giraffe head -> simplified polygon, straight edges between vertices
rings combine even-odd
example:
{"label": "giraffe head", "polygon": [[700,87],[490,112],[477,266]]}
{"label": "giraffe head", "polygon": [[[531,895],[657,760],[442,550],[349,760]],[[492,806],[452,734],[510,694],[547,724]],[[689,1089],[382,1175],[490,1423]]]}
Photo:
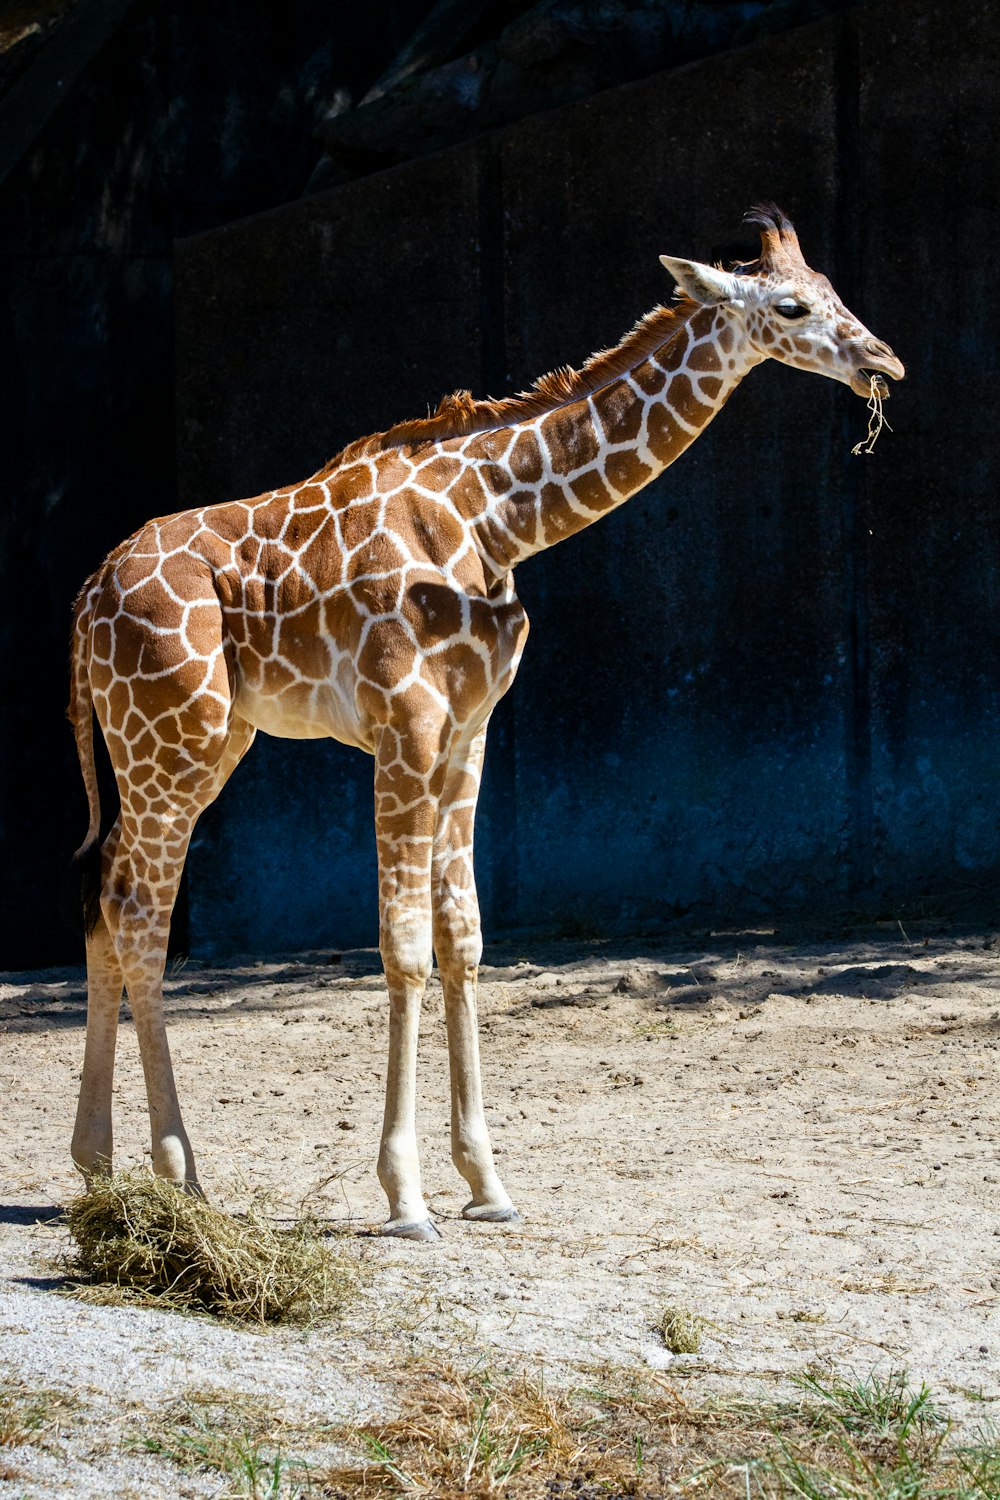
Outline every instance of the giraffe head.
{"label": "giraffe head", "polygon": [[685,294],[700,304],[726,306],[742,324],[751,359],[774,358],[792,366],[840,380],[861,396],[870,396],[872,376],[877,377],[881,395],[889,394],[883,376],[901,379],[906,371],[888,345],[875,337],[841,301],[828,279],[805,264],[794,228],[782,212],[771,204],[751,210],[744,221],[759,226],[762,245],[758,260],[726,270],[692,261],[663,256],[659,257]]}

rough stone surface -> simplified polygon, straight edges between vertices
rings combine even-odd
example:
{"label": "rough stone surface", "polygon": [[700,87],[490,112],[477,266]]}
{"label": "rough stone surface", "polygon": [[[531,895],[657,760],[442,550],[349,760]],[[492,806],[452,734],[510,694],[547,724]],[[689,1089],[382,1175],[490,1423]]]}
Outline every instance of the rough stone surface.
{"label": "rough stone surface", "polygon": [[[319,134],[329,150],[333,172],[355,175],[359,161],[385,166],[468,140],[472,133],[509,124],[528,115],[579,100],[621,83],[748,43],[856,4],[858,0],[679,0],[536,0],[536,4],[496,6],[464,5],[441,21],[435,39],[454,43],[435,52],[429,35],[422,68],[403,71],[399,79],[362,100],[357,108],[336,112],[321,124]],[[482,33],[479,45],[459,56],[462,39]],[[311,185],[334,186],[343,176],[326,183],[321,169]]]}
{"label": "rough stone surface", "polygon": [[[819,876],[826,900],[843,898],[850,840],[844,740],[847,688],[842,509],[826,472],[851,462],[845,450],[830,454],[836,410],[851,399],[830,384],[767,366],[755,372],[691,451],[619,513],[521,569],[518,583],[535,627],[514,695],[519,849],[517,907],[548,919],[641,921],[686,914],[692,907],[744,910],[816,900]],[[834,200],[836,179],[835,30],[826,26],[607,94],[578,111],[526,122],[504,140],[506,345],[512,382],[616,340],[637,314],[671,294],[657,253],[707,255],[732,229],[749,193],[764,185],[798,222],[808,259],[835,272],[834,222],[820,208]]]}

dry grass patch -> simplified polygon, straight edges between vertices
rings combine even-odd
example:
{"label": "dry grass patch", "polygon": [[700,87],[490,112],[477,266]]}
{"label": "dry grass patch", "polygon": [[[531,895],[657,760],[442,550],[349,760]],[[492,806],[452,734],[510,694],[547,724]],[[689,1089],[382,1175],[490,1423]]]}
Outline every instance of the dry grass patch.
{"label": "dry grass patch", "polygon": [[276,1223],[265,1202],[246,1190],[240,1213],[232,1215],[147,1173],[136,1171],[95,1179],[88,1191],[69,1204],[65,1221],[77,1248],[65,1267],[79,1282],[72,1290],[89,1301],[141,1302],[180,1311],[210,1313],[226,1319],[262,1323],[285,1321],[304,1323],[339,1311],[349,1296],[358,1272],[357,1262],[322,1239],[317,1222],[305,1215],[288,1226]]}
{"label": "dry grass patch", "polygon": [[13,1373],[0,1376],[0,1446],[17,1446],[29,1444],[43,1444],[57,1435],[64,1420],[77,1404],[70,1395],[51,1389],[33,1389],[19,1376]]}
{"label": "dry grass patch", "polygon": [[[12,1372],[0,1376],[0,1449],[30,1446],[46,1449],[58,1446],[56,1442],[65,1418],[76,1409],[78,1403],[70,1395],[51,1389],[34,1389],[18,1375]],[[0,1484],[22,1482],[28,1478],[20,1468],[0,1457]]]}
{"label": "dry grass patch", "polygon": [[959,1442],[923,1387],[913,1390],[903,1372],[854,1383],[801,1377],[796,1400],[781,1402],[740,1399],[690,1403],[664,1376],[613,1374],[606,1386],[566,1390],[521,1376],[500,1380],[425,1365],[407,1375],[398,1418],[342,1434],[364,1462],[311,1472],[309,1492],[336,1500],[397,1495],[508,1497],[521,1500],[563,1495],[580,1500],[612,1500],[616,1497],[714,1496],[722,1500],[966,1500],[996,1500],[1000,1493],[1000,1442],[985,1428]]}
{"label": "dry grass patch", "polygon": [[265,1402],[248,1394],[217,1390],[190,1390],[160,1413],[149,1417],[142,1432],[133,1433],[126,1441],[126,1449],[162,1457],[182,1470],[213,1473],[222,1477],[225,1487],[219,1494],[244,1500],[296,1500],[309,1493],[309,1467],[303,1460],[287,1455],[283,1446],[289,1431],[283,1418]]}
{"label": "dry grass patch", "polygon": [[314,1483],[325,1496],[420,1494],[443,1496],[535,1495],[557,1475],[585,1475],[587,1482],[597,1482],[602,1495],[618,1482],[624,1468],[634,1473],[633,1457],[610,1450],[596,1432],[597,1410],[587,1401],[525,1375],[496,1381],[487,1371],[464,1374],[450,1367],[423,1364],[408,1371],[401,1392],[401,1414],[394,1419],[353,1429],[342,1435],[364,1461],[314,1474]]}

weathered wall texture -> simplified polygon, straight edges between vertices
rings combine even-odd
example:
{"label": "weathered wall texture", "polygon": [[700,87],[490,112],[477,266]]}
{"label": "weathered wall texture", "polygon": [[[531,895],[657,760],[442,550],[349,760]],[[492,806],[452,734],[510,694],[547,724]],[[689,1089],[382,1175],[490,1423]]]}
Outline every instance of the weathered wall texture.
{"label": "weathered wall texture", "polygon": [[988,891],[1000,857],[998,794],[1000,790],[1000,501],[998,497],[997,376],[1000,359],[1000,313],[991,270],[1000,227],[1000,175],[995,144],[1000,97],[1000,12],[985,2],[964,8],[890,6],[875,12],[862,30],[859,58],[858,179],[854,188],[861,262],[873,327],[893,320],[913,375],[900,403],[887,483],[867,485],[867,611],[858,622],[870,649],[862,687],[870,696],[872,862],[878,885],[891,891],[919,879],[934,891],[958,882]]}
{"label": "weathered wall texture", "polygon": [[[364,7],[331,7],[326,0],[141,0],[89,4],[80,2],[73,43],[102,41],[80,76],[63,78],[43,48],[46,77],[22,74],[28,98],[21,113],[8,93],[0,104],[0,293],[0,356],[5,400],[0,405],[3,496],[0,506],[0,841],[0,967],[78,961],[83,943],[56,914],[64,866],[86,827],[86,813],[65,718],[69,613],[74,594],[105,553],[148,516],[176,509],[172,255],[174,238],[261,210],[302,191],[320,150],[302,121],[337,82],[363,89],[382,71],[425,7],[424,0],[372,0]],[[64,81],[69,85],[51,99],[44,93]]]}
{"label": "weathered wall texture", "polygon": [[[794,217],[808,257],[911,369],[887,412],[894,427],[868,459],[849,455],[865,426],[865,407],[844,388],[771,365],[755,372],[692,452],[622,511],[518,571],[534,629],[518,683],[495,717],[480,824],[479,867],[488,924],[636,925],[680,916],[716,922],[855,905],[899,910],[919,899],[994,882],[1000,858],[995,802],[998,729],[998,561],[992,404],[1000,328],[991,267],[998,223],[993,121],[999,97],[1000,19],[987,0],[956,8],[942,0],[890,0],[619,90],[179,246],[179,432],[182,504],[254,492],[313,471],[346,439],[422,410],[459,384],[498,394],[611,341],[669,290],[657,253],[705,255],[728,238],[748,201],[772,196]],[[343,747],[260,742],[206,822],[189,866],[193,949],[350,943],[376,935],[369,762]]]}

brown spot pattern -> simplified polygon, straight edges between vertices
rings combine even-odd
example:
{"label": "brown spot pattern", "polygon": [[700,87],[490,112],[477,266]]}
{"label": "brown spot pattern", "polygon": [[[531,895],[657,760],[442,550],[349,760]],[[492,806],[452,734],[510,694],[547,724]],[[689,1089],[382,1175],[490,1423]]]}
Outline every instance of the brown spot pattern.
{"label": "brown spot pattern", "polygon": [[[803,265],[791,227],[774,220],[756,271],[763,291],[743,315],[731,307],[656,309],[613,350],[539,380],[525,397],[478,403],[465,391],[445,399],[434,416],[360,440],[301,486],[154,520],[112,552],[85,587],[76,610],[70,708],[91,809],[90,844],[99,837],[100,817],[90,731],[92,706],[103,731],[120,794],[121,812],[102,849],[101,912],[87,945],[92,1012],[115,1016],[125,983],[144,1049],[156,1172],[193,1182],[194,1163],[174,1091],[162,1029],[162,982],[170,917],[191,833],[261,729],[291,736],[330,735],[374,754],[381,949],[390,992],[390,1074],[379,1173],[397,1226],[427,1215],[416,1174],[411,1072],[416,1009],[437,947],[449,1025],[456,1104],[452,1151],[479,1208],[510,1208],[493,1164],[468,1035],[480,943],[472,854],[472,831],[488,714],[513,679],[528,628],[508,568],[599,517],[679,455],[761,353],[792,352],[773,330],[764,304],[775,275],[809,279],[816,307],[828,305],[827,336],[866,338],[866,331],[837,318],[834,295]],[[73,1155],[86,1171],[111,1154],[103,1061],[87,1047]],[[812,341],[799,336],[794,347],[799,362],[819,366]]]}

